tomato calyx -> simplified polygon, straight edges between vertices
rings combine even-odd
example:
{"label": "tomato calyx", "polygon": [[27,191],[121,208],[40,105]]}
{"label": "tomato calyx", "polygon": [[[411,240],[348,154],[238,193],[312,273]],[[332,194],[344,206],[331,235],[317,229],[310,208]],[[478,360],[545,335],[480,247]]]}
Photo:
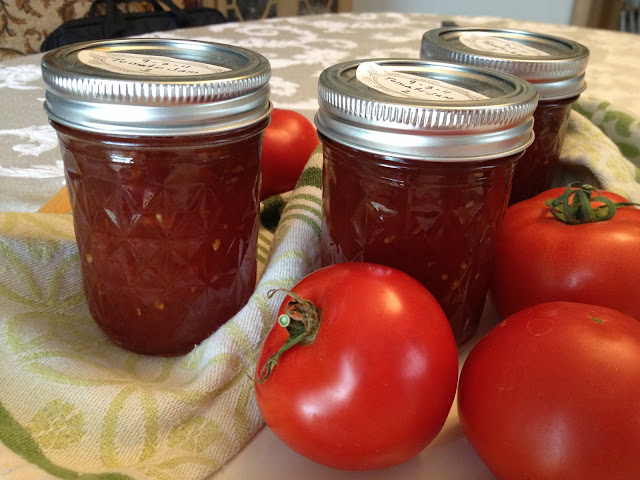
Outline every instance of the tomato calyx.
{"label": "tomato calyx", "polygon": [[281,314],[277,320],[278,324],[287,330],[289,337],[285,343],[266,361],[261,370],[259,376],[255,381],[257,383],[263,383],[269,376],[277,364],[281,355],[295,345],[303,345],[312,343],[316,339],[320,324],[320,315],[314,304],[310,301],[301,297],[292,291],[284,289],[276,289],[269,291],[268,296],[271,297],[280,290],[292,298],[287,304],[285,308],[285,313]]}
{"label": "tomato calyx", "polygon": [[[634,206],[639,205],[631,202],[614,202],[610,199],[602,195],[599,190],[590,185],[579,182],[573,182],[567,185],[563,194],[556,198],[547,200],[544,204],[549,207],[551,212],[555,218],[567,224],[573,225],[610,220],[615,215],[617,207]],[[603,204],[594,208],[591,202],[598,202]]]}

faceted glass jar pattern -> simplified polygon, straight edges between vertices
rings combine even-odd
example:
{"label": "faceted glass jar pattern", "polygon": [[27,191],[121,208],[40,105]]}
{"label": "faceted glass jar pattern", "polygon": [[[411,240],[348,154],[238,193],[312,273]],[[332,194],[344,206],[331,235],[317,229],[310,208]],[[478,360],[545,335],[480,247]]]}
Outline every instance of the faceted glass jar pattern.
{"label": "faceted glass jar pattern", "polygon": [[419,280],[438,300],[449,320],[458,344],[463,344],[476,332],[486,299],[495,236],[505,212],[515,164],[521,153],[482,161],[450,161],[438,162],[376,154],[349,147],[321,135],[324,155],[322,255],[324,265],[347,261],[367,261],[395,267]]}
{"label": "faceted glass jar pattern", "polygon": [[116,136],[81,131],[52,122],[58,134],[71,201],[86,296],[91,314],[97,323],[114,342],[134,352],[157,355],[175,355],[187,353],[235,314],[247,301],[255,287],[260,173],[260,155],[263,132],[268,119],[250,126],[228,132],[174,137],[138,137]]}

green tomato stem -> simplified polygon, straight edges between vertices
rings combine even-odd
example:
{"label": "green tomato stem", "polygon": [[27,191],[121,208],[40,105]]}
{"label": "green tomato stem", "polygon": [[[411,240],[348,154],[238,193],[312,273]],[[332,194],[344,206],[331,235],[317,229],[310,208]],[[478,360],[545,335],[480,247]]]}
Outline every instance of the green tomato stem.
{"label": "green tomato stem", "polygon": [[283,289],[276,289],[269,292],[269,298],[279,291],[283,291],[292,298],[287,304],[285,308],[285,312],[278,317],[277,323],[288,331],[289,336],[287,340],[265,363],[261,369],[259,375],[254,381],[257,383],[264,383],[278,363],[280,356],[291,348],[297,345],[305,345],[313,343],[317,335],[320,324],[320,315],[314,304],[310,301],[302,298],[294,292]]}
{"label": "green tomato stem", "polygon": [[[615,214],[618,207],[637,206],[640,204],[629,202],[614,202],[607,197],[601,195],[600,191],[592,186],[578,182],[571,182],[565,189],[562,195],[554,199],[549,199],[545,203],[550,209],[555,218],[567,224],[573,225],[610,220]],[[592,202],[598,202],[603,204],[593,208]],[[595,192],[596,196],[592,196]]]}

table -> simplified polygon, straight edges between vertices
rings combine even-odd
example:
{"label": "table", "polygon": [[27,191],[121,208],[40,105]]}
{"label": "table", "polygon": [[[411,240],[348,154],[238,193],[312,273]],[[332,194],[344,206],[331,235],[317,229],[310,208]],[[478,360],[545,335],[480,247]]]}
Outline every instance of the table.
{"label": "table", "polygon": [[[484,17],[446,17],[424,14],[364,13],[280,18],[253,22],[233,23],[179,31],[156,33],[155,37],[188,38],[234,44],[255,50],[265,55],[272,63],[272,100],[277,107],[297,110],[312,120],[316,107],[317,78],[322,70],[332,64],[353,58],[396,57],[418,57],[421,37],[424,31],[438,27],[444,19],[463,25],[520,28],[563,36],[585,44],[592,51],[588,72],[588,87],[584,95],[614,102],[640,117],[640,98],[637,94],[637,80],[640,76],[640,35]],[[56,137],[42,109],[44,86],[40,73],[40,54],[0,63],[0,102],[4,107],[0,123],[0,211],[35,211],[64,184],[63,170]],[[239,454],[213,476],[213,480],[248,478],[275,479],[287,478],[380,479],[386,478],[419,479],[428,475],[431,480],[455,480],[459,479],[488,480],[493,478],[465,439],[454,407],[442,432],[432,444],[414,459],[390,470],[358,474],[331,470],[306,460],[286,447],[265,427]],[[487,331],[496,318],[489,304],[485,312],[482,331]],[[472,344],[460,351],[461,365]]]}
{"label": "table", "polygon": [[[583,95],[602,99],[618,104],[640,117],[640,95],[636,94],[640,73],[640,35],[561,25],[554,25],[487,17],[447,17],[423,14],[377,13],[350,13],[295,17],[286,17],[250,22],[234,23],[152,34],[156,37],[189,38],[233,44],[259,51],[270,60],[273,71],[271,83],[273,101],[276,107],[294,109],[312,119],[316,109],[317,78],[322,70],[332,64],[354,58],[389,57],[418,57],[421,37],[426,30],[440,26],[442,20],[452,20],[461,25],[518,28],[563,36],[583,43],[592,51],[587,73],[588,88]],[[0,62],[0,105],[4,106],[0,122],[0,211],[35,211],[64,185],[63,168],[56,137],[42,109],[44,86],[40,72],[40,54]]]}

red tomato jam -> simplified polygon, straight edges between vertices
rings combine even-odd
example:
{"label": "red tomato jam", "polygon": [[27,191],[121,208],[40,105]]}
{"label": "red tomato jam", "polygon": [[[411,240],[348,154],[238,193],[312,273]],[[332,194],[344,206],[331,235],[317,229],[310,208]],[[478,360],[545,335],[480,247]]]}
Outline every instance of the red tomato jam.
{"label": "red tomato jam", "polygon": [[570,98],[558,100],[540,100],[534,114],[534,128],[535,138],[533,144],[529,146],[523,155],[518,161],[514,172],[513,183],[509,204],[512,204],[530,198],[551,188],[554,173],[559,161],[562,145],[565,135],[572,104],[577,100],[578,95]]}
{"label": "red tomato jam", "polygon": [[463,344],[476,332],[482,313],[488,288],[490,267],[496,233],[505,212],[514,167],[520,153],[490,160],[469,162],[416,160],[369,153],[343,145],[321,135],[324,152],[322,255],[324,265],[347,261],[366,261],[395,267],[418,279],[438,300],[449,320],[458,345]]}
{"label": "red tomato jam", "polygon": [[52,122],[59,136],[71,201],[85,291],[91,315],[108,336],[122,347],[142,354],[175,355],[187,353],[235,314],[247,301],[255,287],[261,143],[266,120],[251,126],[225,133],[170,137],[136,137],[112,136],[76,130]]}

